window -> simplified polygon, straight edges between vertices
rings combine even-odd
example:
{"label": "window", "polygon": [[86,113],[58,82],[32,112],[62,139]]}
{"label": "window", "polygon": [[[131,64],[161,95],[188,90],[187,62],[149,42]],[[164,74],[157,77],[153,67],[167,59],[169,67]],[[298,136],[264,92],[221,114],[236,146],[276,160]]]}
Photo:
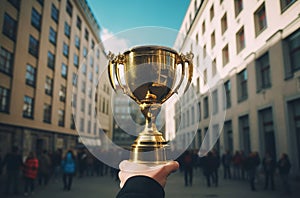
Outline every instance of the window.
{"label": "window", "polygon": [[49,35],[49,41],[54,45],[56,45],[56,40],[57,34],[55,30],[51,27],[50,26]]}
{"label": "window", "polygon": [[8,113],[9,111],[10,94],[10,90],[1,86],[0,87],[0,112],[3,112]]}
{"label": "window", "polygon": [[48,52],[47,66],[52,69],[54,69],[55,61],[55,55],[49,51]]}
{"label": "window", "polygon": [[236,34],[236,39],[237,49],[237,53],[238,53],[244,49],[245,47],[245,38],[244,31],[244,27],[242,27]]}
{"label": "window", "polygon": [[35,86],[36,76],[36,68],[32,67],[31,65],[27,65],[26,70],[26,84],[34,87]]}
{"label": "window", "polygon": [[256,65],[256,71],[257,91],[271,87],[270,70],[269,57],[269,53],[267,52],[255,61]]}
{"label": "window", "polygon": [[197,77],[196,82],[196,93],[199,93],[200,89],[200,79],[201,78]]}
{"label": "window", "polygon": [[29,50],[28,48],[29,53],[37,58],[39,53],[38,54],[39,48],[39,41],[34,38],[34,37],[30,35],[29,42]]}
{"label": "window", "polygon": [[92,105],[90,104],[88,104],[88,115],[91,115],[92,109]]}
{"label": "window", "polygon": [[70,117],[70,127],[71,129],[75,129],[76,127],[75,122],[72,114]]}
{"label": "window", "polygon": [[78,80],[77,75],[76,73],[73,73],[72,78],[72,85],[76,87],[77,87],[77,80],[78,82],[77,78]]}
{"label": "window", "polygon": [[232,125],[232,121],[230,120],[226,121],[225,120],[224,127],[224,140],[225,150],[230,150],[228,151],[233,152],[233,136]]}
{"label": "window", "polygon": [[70,33],[71,29],[70,25],[66,22],[65,21],[64,28],[64,33],[69,39],[70,37]]}
{"label": "window", "polygon": [[203,72],[203,84],[206,85],[207,83],[207,70],[206,68]]}
{"label": "window", "polygon": [[98,50],[97,48],[96,55],[98,59],[100,55],[100,53],[99,48]]}
{"label": "window", "polygon": [[51,77],[47,76],[46,75],[45,88],[45,93],[48,95],[52,96],[53,88],[53,79]]}
{"label": "window", "polygon": [[81,69],[82,73],[86,75],[87,71],[87,69],[86,64],[82,64],[81,68],[82,67]]}
{"label": "window", "polygon": [[210,19],[211,21],[214,17],[214,5],[212,5],[210,9]]}
{"label": "window", "polygon": [[198,121],[201,121],[201,112],[202,114],[201,109],[201,102],[198,102],[198,106],[197,104],[198,108],[198,114],[197,112],[198,116]]}
{"label": "window", "polygon": [[63,78],[67,78],[67,71],[68,69],[66,64],[62,63],[61,71],[61,75]]}
{"label": "window", "polygon": [[285,73],[286,78],[291,78],[296,71],[300,70],[300,29],[297,30],[297,31],[292,34],[287,38],[284,41],[284,47]]}
{"label": "window", "polygon": [[63,43],[63,55],[66,57],[68,57],[69,53],[69,46],[65,43]]}
{"label": "window", "polygon": [[62,126],[62,128],[65,124],[65,120],[64,115],[65,117],[65,111],[60,109],[59,111],[58,109],[58,126]]}
{"label": "window", "polygon": [[2,47],[0,49],[0,71],[10,75],[12,74],[13,64],[13,54]]}
{"label": "window", "polygon": [[229,80],[224,83],[224,87],[225,95],[224,93],[225,98],[224,103],[224,109],[227,109],[231,107],[231,81]]}
{"label": "window", "polygon": [[74,60],[73,59],[74,66],[78,67],[79,63],[79,56],[76,54],[75,53],[73,58]]}
{"label": "window", "polygon": [[238,102],[241,102],[247,99],[248,98],[248,94],[247,85],[248,77],[247,70],[245,69],[238,74],[237,75],[238,86],[237,84],[238,89],[237,91],[238,93]]}
{"label": "window", "polygon": [[263,3],[254,14],[255,27],[256,35],[257,36],[267,28],[267,20],[266,15],[265,4]]}
{"label": "window", "polygon": [[37,10],[34,8],[32,8],[31,20],[31,24],[37,29],[40,30],[41,26],[41,14],[39,14]]}
{"label": "window", "polygon": [[93,57],[91,55],[90,60],[90,67],[93,67],[94,61]]}
{"label": "window", "polygon": [[223,35],[226,30],[227,30],[228,26],[227,18],[227,14],[225,13],[221,19],[221,32]]}
{"label": "window", "polygon": [[205,32],[205,19],[202,24],[202,34],[206,33]]}
{"label": "window", "polygon": [[77,106],[77,94],[73,94],[72,99],[72,107],[76,108]]}
{"label": "window", "polygon": [[8,0],[8,2],[10,2],[18,11],[20,7],[20,0]]}
{"label": "window", "polygon": [[204,115],[204,118],[208,118],[209,114],[209,108],[208,104],[209,106],[208,101],[208,96],[206,96],[203,101],[204,108],[203,106],[204,110],[203,108],[204,113],[203,117]]}
{"label": "window", "polygon": [[80,131],[83,132],[84,132],[84,119],[82,118],[80,118]]}
{"label": "window", "polygon": [[292,5],[292,4],[296,2],[298,0],[280,0],[281,10],[283,12]]}
{"label": "window", "polygon": [[84,94],[86,89],[86,85],[85,81],[82,81],[82,85],[81,90]]}
{"label": "window", "polygon": [[47,123],[51,123],[51,116],[52,106],[49,104],[44,104],[43,110],[44,110],[43,118],[43,122]]}
{"label": "window", "polygon": [[10,16],[6,13],[4,15],[4,19],[2,31],[3,34],[12,40],[15,41],[17,32],[17,21],[15,20]]}
{"label": "window", "polygon": [[191,108],[191,124],[193,125],[195,122],[195,109],[193,105]]}
{"label": "window", "polygon": [[212,94],[212,100],[213,104],[212,108],[213,110],[213,114],[219,113],[218,112],[218,90],[214,90]]}
{"label": "window", "polygon": [[300,168],[300,98],[298,97],[299,98],[290,101],[289,100],[287,104],[288,108],[288,117],[287,119],[289,120],[288,125],[289,125],[289,129],[292,139],[293,139],[291,143],[294,143],[295,146],[294,149],[297,154],[296,156],[298,157],[298,168]]}
{"label": "window", "polygon": [[87,55],[87,48],[85,46],[83,49],[83,56],[86,57]]}
{"label": "window", "polygon": [[203,109],[204,107],[204,118],[208,118],[209,114],[209,107],[208,96],[205,97],[203,102],[204,106]]}
{"label": "window", "polygon": [[61,102],[65,102],[66,98],[66,87],[63,85],[61,85],[59,93],[59,99]]}
{"label": "window", "polygon": [[93,39],[91,42],[91,49],[94,49],[95,44]]}
{"label": "window", "polygon": [[78,50],[80,47],[80,39],[76,34],[75,39],[75,46]]}
{"label": "window", "polygon": [[234,0],[235,12],[235,16],[238,16],[239,14],[243,9],[243,0]]}
{"label": "window", "polygon": [[72,17],[72,15],[73,5],[69,2],[71,1],[67,0],[66,9],[66,10],[70,17]]}
{"label": "window", "polygon": [[87,41],[89,38],[89,33],[87,29],[85,29],[85,35],[84,36]]}
{"label": "window", "polygon": [[44,4],[44,0],[37,0],[37,1],[42,7]]}
{"label": "window", "polygon": [[214,77],[216,75],[217,71],[216,63],[216,59],[215,58],[212,62],[212,77]]}
{"label": "window", "polygon": [[214,48],[216,40],[215,39],[215,31],[213,31],[211,35],[211,48]]}
{"label": "window", "polygon": [[275,139],[274,126],[272,113],[272,109],[271,107],[258,111],[259,117],[259,130],[264,144],[262,145],[264,145],[263,150],[264,148],[264,153],[267,152],[268,152],[273,156],[271,157],[276,157],[276,148]]}
{"label": "window", "polygon": [[91,82],[93,81],[93,72],[89,72],[88,77]]}
{"label": "window", "polygon": [[240,146],[241,144],[241,149],[245,151],[243,152],[247,155],[249,154],[251,150],[250,135],[249,118],[249,117],[250,116],[247,115],[239,117],[239,133],[241,138],[240,139],[241,141]]}
{"label": "window", "polygon": [[81,100],[81,104],[80,108],[81,112],[85,112],[85,99],[82,98]]}
{"label": "window", "polygon": [[77,16],[77,18],[76,25],[79,30],[81,30],[81,26],[82,22],[79,16]]}
{"label": "window", "polygon": [[54,4],[52,4],[51,11],[51,18],[57,23],[58,22],[59,12],[57,8],[56,8]]}
{"label": "window", "polygon": [[229,61],[229,54],[228,43],[222,50],[222,54],[223,64],[223,68]]}
{"label": "window", "polygon": [[207,53],[207,48],[205,44],[203,47],[203,59],[206,57]]}
{"label": "window", "polygon": [[34,106],[33,101],[34,103],[34,99],[28,96],[24,96],[23,114],[23,117],[28,118],[33,118],[33,114]]}

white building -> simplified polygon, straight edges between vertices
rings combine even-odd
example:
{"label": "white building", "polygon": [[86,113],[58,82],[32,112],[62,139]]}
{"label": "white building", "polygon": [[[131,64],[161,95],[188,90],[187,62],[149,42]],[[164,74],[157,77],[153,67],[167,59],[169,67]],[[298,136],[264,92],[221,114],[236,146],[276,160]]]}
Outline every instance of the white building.
{"label": "white building", "polygon": [[[199,99],[197,103],[193,102],[190,106],[181,107],[181,116],[192,112],[192,108],[196,109],[195,114],[188,117],[199,117],[198,124],[198,130],[194,131],[195,137],[193,148],[199,148],[199,142],[203,140],[206,131],[223,131],[216,146],[221,152],[228,149],[232,151],[243,150],[247,153],[251,151],[258,151],[262,157],[267,150],[277,157],[284,152],[290,156],[293,172],[300,173],[300,28],[300,1],[294,0],[259,0],[255,1],[237,0],[192,0],[189,6],[174,47],[179,48],[184,52],[192,50],[195,56],[194,61],[196,71],[193,81]],[[182,119],[181,127],[176,127],[176,133],[180,134],[193,123],[191,121]],[[227,114],[221,123],[223,113]],[[173,118],[179,118],[178,114]],[[175,119],[175,124],[179,121]]]}

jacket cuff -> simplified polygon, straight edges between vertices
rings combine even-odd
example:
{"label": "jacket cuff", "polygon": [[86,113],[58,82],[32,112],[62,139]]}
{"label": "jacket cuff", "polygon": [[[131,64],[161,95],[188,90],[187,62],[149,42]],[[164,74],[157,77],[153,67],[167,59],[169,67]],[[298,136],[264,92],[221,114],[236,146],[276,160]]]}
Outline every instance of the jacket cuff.
{"label": "jacket cuff", "polygon": [[125,184],[118,194],[116,198],[135,197],[146,198],[151,197],[160,198],[164,198],[165,194],[163,187],[156,181],[153,179],[149,177],[145,176],[133,176],[127,180]]}

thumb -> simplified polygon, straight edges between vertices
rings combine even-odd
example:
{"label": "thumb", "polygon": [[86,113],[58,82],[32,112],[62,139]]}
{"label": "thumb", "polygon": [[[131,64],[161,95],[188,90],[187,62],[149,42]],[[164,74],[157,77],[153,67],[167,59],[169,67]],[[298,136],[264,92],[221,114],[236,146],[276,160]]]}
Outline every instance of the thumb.
{"label": "thumb", "polygon": [[172,162],[168,162],[164,167],[164,171],[168,174],[170,174],[176,171],[179,167],[179,163],[176,161],[170,161]]}

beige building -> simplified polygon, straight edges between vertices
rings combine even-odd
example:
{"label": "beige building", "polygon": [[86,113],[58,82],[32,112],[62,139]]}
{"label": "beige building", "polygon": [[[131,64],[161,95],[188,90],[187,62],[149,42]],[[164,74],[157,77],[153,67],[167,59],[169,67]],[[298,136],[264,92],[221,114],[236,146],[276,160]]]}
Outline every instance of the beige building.
{"label": "beige building", "polygon": [[[97,85],[98,77],[107,61],[103,46],[98,44],[100,40],[100,28],[85,0],[27,0],[25,1],[1,1],[0,14],[0,26],[2,30],[0,36],[0,149],[3,154],[10,150],[12,145],[17,145],[25,152],[32,150],[40,151],[44,149],[52,151],[58,148],[66,149],[74,148],[79,141],[77,130],[83,136],[90,139],[89,144],[100,144],[99,135],[99,130],[103,130],[110,134],[110,110],[106,107],[110,106],[110,94],[106,84]],[[99,118],[102,122],[101,126],[96,123]],[[106,104],[100,106],[102,102]]]}
{"label": "beige building", "polygon": [[[300,28],[300,19],[299,15],[300,1],[294,0],[259,0],[255,1],[237,0],[192,0],[182,24],[175,46],[184,51],[193,51],[195,56],[194,61],[196,73],[193,80],[198,101],[181,107],[181,111],[174,115],[177,135],[188,136],[191,132],[195,137],[190,147],[198,149],[207,131],[222,131],[221,136],[214,146],[222,152],[229,149],[233,152],[237,150],[244,150],[247,154],[251,151],[258,151],[262,157],[268,151],[278,158],[281,153],[285,152],[289,155],[294,173],[300,173]],[[199,121],[193,124],[198,130],[192,131],[187,130],[192,124],[190,120],[179,118],[192,112],[192,108],[197,110],[189,117],[194,117]],[[213,119],[223,112],[227,113],[224,119]]]}

